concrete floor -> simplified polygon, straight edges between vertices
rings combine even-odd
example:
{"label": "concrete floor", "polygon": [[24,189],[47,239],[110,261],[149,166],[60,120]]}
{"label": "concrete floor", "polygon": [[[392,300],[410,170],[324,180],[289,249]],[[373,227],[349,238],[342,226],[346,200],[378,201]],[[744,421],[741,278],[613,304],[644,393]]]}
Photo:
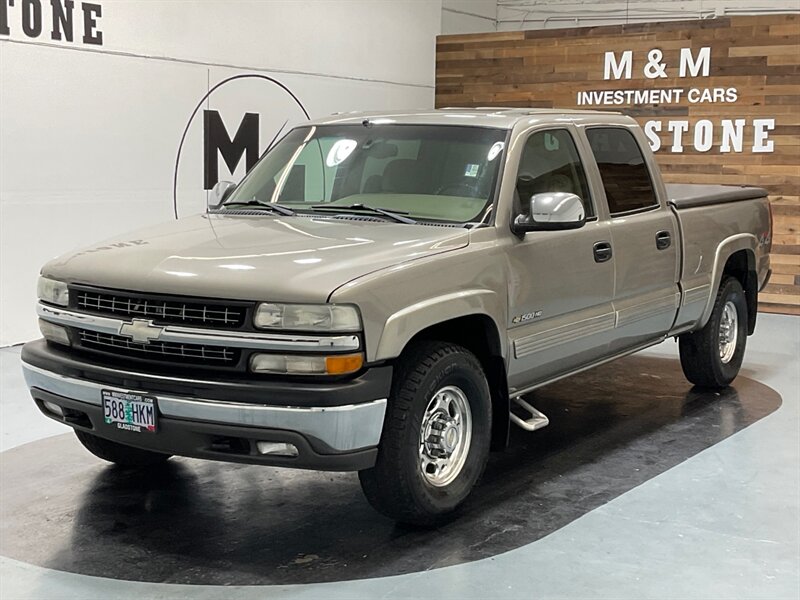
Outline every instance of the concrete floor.
{"label": "concrete floor", "polygon": [[[590,506],[576,518],[528,543],[496,543],[519,535],[519,527],[476,527],[479,539],[468,539],[469,548],[497,548],[497,552],[473,561],[474,552],[463,552],[469,562],[431,569],[421,564],[402,575],[326,583],[238,586],[235,575],[224,586],[150,583],[74,574],[0,556],[0,598],[264,598],[427,598],[434,595],[440,598],[733,598],[798,599],[800,593],[800,318],[761,314],[756,335],[749,339],[741,383],[743,397],[745,379],[753,380],[728,437],[715,434],[676,463],[645,455],[641,465],[663,464],[666,470],[655,470],[596,507]],[[43,514],[42,531],[21,527],[12,510],[3,517],[2,536],[41,538],[40,564],[58,568],[62,564],[53,557],[81,551],[46,532],[53,527],[50,516],[65,520],[64,528],[74,526],[69,507],[58,506],[65,483],[43,478],[33,466],[69,456],[77,442],[64,436],[65,428],[43,417],[31,403],[19,371],[19,348],[0,349],[0,464],[4,477],[3,498],[10,488],[31,488],[31,481],[41,481],[41,498],[30,498]],[[462,532],[444,529],[420,541],[431,549],[430,566],[440,566],[443,550],[457,553],[466,540]],[[642,354],[675,365],[676,344],[667,342]],[[647,440],[668,440],[653,429],[624,437],[625,448]],[[482,511],[493,507],[478,506],[465,516],[480,526]],[[693,444],[706,422],[692,415]],[[92,519],[85,509],[88,499],[75,509],[74,519]],[[549,478],[576,477],[569,464]],[[670,443],[688,446],[690,439],[676,434]],[[14,545],[15,540],[4,538],[0,546]],[[618,418],[614,428],[626,429]],[[161,561],[165,558],[154,554],[150,560]],[[565,463],[549,463],[550,470]],[[591,471],[591,461],[580,464]],[[599,370],[591,376],[603,378]]]}

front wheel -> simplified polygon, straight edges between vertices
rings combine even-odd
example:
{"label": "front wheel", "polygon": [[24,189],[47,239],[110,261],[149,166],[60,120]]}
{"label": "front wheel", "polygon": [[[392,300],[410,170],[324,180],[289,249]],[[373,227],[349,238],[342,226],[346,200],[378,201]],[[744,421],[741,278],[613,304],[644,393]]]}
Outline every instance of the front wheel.
{"label": "front wheel", "polygon": [[437,342],[421,342],[408,348],[398,363],[375,467],[358,473],[362,488],[369,502],[380,512],[401,522],[417,525],[430,525],[455,510],[467,497],[483,471],[488,457],[491,437],[491,401],[489,387],[482,366],[476,357],[464,348],[453,344]]}
{"label": "front wheel", "polygon": [[703,328],[695,332],[684,334],[679,337],[680,358],[683,371],[688,380],[698,386],[716,389],[723,388],[730,384],[738,374],[743,360],[747,336],[747,304],[744,291],[739,281],[732,277],[723,277],[710,318]]}

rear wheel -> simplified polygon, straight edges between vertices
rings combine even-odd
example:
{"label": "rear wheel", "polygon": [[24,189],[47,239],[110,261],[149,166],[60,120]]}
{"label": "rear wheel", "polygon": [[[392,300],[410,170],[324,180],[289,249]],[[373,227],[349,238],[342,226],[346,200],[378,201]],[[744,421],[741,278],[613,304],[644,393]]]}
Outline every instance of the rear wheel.
{"label": "rear wheel", "polygon": [[466,499],[484,469],[488,457],[491,432],[491,402],[489,388],[482,366],[476,357],[462,346],[439,342],[422,342],[409,347],[398,363],[375,467],[359,472],[362,488],[369,502],[380,512],[401,522],[418,525],[430,525],[452,512]]}
{"label": "rear wheel", "polygon": [[739,281],[732,277],[723,277],[710,318],[701,330],[679,336],[679,344],[681,364],[685,375],[689,381],[699,386],[718,389],[729,385],[738,374],[743,360],[747,336],[747,305],[744,291]]}
{"label": "rear wheel", "polygon": [[74,430],[76,436],[83,446],[90,452],[101,459],[126,467],[137,467],[154,465],[165,462],[171,455],[141,449],[114,442],[80,430]]}

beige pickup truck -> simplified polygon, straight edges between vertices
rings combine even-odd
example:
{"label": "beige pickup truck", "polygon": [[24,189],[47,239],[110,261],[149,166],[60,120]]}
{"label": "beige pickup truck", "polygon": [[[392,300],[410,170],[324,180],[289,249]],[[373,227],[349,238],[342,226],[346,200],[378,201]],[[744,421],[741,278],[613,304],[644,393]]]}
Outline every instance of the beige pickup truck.
{"label": "beige pickup truck", "polygon": [[297,126],[276,143],[239,184],[217,183],[207,212],[129,234],[58,257],[43,267],[37,308],[43,339],[26,344],[22,353],[24,373],[37,407],[47,416],[70,426],[90,453],[122,465],[153,469],[172,455],[299,468],[358,471],[368,501],[384,514],[408,523],[433,523],[460,505],[481,475],[491,449],[505,446],[511,425],[534,431],[549,419],[521,396],[542,385],[677,336],[685,376],[698,387],[721,388],[734,380],[742,363],[747,336],[755,330],[758,292],[768,281],[771,215],[765,191],[759,188],[664,184],[642,131],[633,119],[611,113],[520,109],[445,109],[432,111],[339,115]]}

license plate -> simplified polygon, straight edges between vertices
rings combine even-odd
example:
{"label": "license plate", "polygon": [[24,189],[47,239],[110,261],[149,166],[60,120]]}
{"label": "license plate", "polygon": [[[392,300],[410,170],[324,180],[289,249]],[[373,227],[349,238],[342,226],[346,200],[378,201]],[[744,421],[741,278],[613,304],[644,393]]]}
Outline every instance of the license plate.
{"label": "license plate", "polygon": [[157,420],[156,398],[133,393],[108,390],[102,390],[102,401],[105,423],[118,429],[141,433],[155,433]]}

